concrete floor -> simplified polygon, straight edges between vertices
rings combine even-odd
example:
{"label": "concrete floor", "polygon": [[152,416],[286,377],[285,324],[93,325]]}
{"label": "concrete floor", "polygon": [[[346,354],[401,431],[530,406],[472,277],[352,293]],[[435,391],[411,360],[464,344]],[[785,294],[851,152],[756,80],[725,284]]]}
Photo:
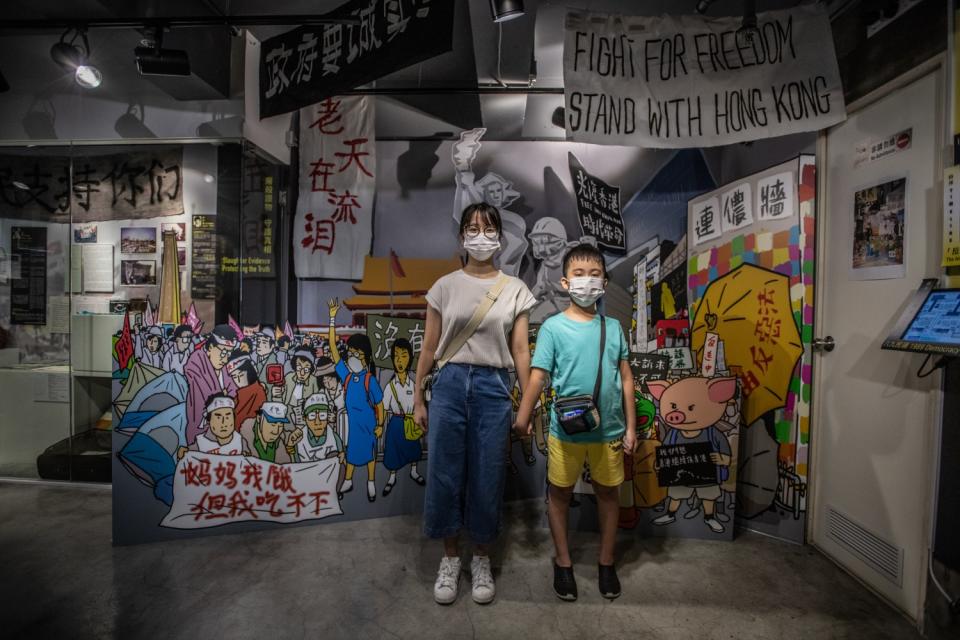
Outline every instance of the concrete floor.
{"label": "concrete floor", "polygon": [[275,531],[119,548],[110,547],[110,497],[109,490],[0,483],[0,627],[5,638],[302,638],[495,638],[590,638],[671,639],[918,638],[911,625],[816,552],[754,535],[741,535],[732,543],[685,540],[642,539],[624,534],[620,543],[620,574],[625,595],[609,604],[596,592],[595,535],[575,534],[579,603],[562,603],[551,594],[550,535],[540,525],[540,504],[532,502],[511,506],[495,567],[499,567],[497,601],[483,608],[471,602],[465,576],[460,600],[448,608],[432,603],[432,587],[440,549],[421,538],[417,516],[279,529]]}

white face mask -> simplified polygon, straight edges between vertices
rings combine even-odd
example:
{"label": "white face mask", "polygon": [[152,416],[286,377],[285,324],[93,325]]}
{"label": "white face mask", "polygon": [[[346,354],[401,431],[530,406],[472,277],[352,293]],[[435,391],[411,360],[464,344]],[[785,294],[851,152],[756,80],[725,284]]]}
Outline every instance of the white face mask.
{"label": "white face mask", "polygon": [[354,373],[358,373],[363,370],[363,366],[361,361],[355,356],[350,356],[347,361],[347,366],[350,371]]}
{"label": "white face mask", "polygon": [[569,279],[569,284],[568,293],[575,303],[582,307],[588,307],[594,304],[604,293],[604,280],[600,277],[574,277]]}
{"label": "white face mask", "polygon": [[485,261],[492,257],[501,247],[499,240],[490,239],[481,234],[473,238],[465,238],[463,244],[464,249],[468,252],[470,256],[479,261]]}

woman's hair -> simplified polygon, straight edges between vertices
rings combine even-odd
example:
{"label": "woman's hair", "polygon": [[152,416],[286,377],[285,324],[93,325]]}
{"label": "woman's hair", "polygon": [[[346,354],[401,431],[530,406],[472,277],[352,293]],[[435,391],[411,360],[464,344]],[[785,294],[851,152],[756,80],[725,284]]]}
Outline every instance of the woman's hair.
{"label": "woman's hair", "polygon": [[398,349],[402,349],[406,351],[410,357],[410,363],[408,363],[408,370],[412,363],[414,351],[410,342],[404,338],[398,338],[393,343],[391,349],[391,361],[395,363]]}
{"label": "woman's hair", "polygon": [[346,343],[348,349],[354,349],[362,352],[370,373],[376,374],[376,368],[373,362],[373,356],[372,347],[369,337],[363,334],[353,334],[348,339]]}
{"label": "woman's hair", "polygon": [[493,226],[497,230],[498,234],[502,234],[502,222],[500,214],[497,208],[485,202],[481,202],[469,205],[463,210],[460,220],[459,234],[462,238],[465,234],[466,228],[473,222],[474,214],[478,214],[482,223]]}

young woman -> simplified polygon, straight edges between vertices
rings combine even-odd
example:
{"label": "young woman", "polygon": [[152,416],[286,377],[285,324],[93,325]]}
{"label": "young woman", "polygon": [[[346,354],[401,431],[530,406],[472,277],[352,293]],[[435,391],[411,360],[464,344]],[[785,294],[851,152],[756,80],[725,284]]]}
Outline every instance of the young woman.
{"label": "young woman", "polygon": [[376,370],[372,360],[372,346],[368,337],[362,334],[353,334],[347,341],[347,362],[343,361],[337,348],[335,320],[339,307],[338,299],[329,301],[330,325],[329,330],[330,356],[335,365],[335,371],[344,383],[346,408],[349,424],[349,437],[346,447],[346,465],[345,481],[341,488],[342,494],[352,490],[354,470],[358,466],[367,466],[367,496],[370,503],[376,500],[375,471],[376,465],[377,443],[382,434],[385,415],[382,390],[376,376]]}
{"label": "young woman", "polygon": [[405,430],[405,422],[409,419],[413,419],[414,401],[416,386],[409,369],[413,359],[413,348],[408,340],[401,338],[394,341],[390,351],[395,374],[385,388],[385,410],[392,415],[386,426],[384,441],[384,453],[383,464],[391,472],[383,491],[383,496],[388,496],[396,483],[397,471],[410,464],[410,478],[419,485],[424,485],[425,481],[419,472],[417,465],[423,455],[420,438],[408,439]]}
{"label": "young woman", "polygon": [[[428,432],[429,461],[424,512],[424,530],[427,537],[444,539],[444,553],[434,590],[435,601],[448,605],[456,599],[460,572],[458,535],[465,528],[476,548],[471,565],[473,599],[480,604],[492,602],[495,592],[488,551],[498,534],[512,409],[510,370],[514,368],[523,388],[530,374],[530,357],[527,339],[529,310],[537,303],[524,283],[495,269],[493,259],[500,246],[502,223],[498,210],[486,202],[467,206],[460,218],[459,240],[469,256],[465,267],[438,280],[426,295],[428,304],[424,343],[416,373],[418,388],[433,368],[438,355],[447,362],[434,377],[429,411],[419,390],[415,397],[414,420]],[[484,300],[494,293],[496,298],[482,322],[455,353],[448,352]]]}

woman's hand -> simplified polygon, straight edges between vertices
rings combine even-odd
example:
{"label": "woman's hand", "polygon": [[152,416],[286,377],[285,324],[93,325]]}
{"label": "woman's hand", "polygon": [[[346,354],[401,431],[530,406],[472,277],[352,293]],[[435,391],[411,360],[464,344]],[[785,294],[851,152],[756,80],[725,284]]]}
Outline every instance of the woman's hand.
{"label": "woman's hand", "polygon": [[428,414],[426,406],[421,403],[417,403],[414,409],[414,422],[426,433],[428,429]]}

